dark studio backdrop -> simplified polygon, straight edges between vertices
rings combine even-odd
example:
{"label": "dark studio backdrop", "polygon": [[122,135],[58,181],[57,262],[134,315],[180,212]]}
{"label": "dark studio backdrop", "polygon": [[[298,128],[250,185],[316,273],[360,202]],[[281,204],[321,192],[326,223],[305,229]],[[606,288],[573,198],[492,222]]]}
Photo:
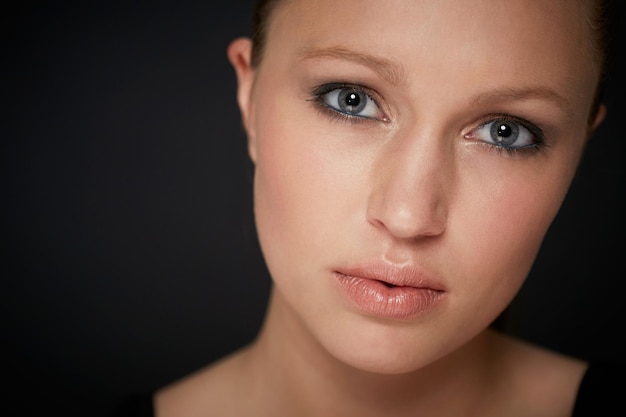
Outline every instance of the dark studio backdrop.
{"label": "dark studio backdrop", "polygon": [[[221,2],[198,1],[21,3],[15,10],[1,13],[1,121],[2,200],[0,304],[1,335],[5,406],[15,405],[25,415],[54,410],[77,415],[101,416],[115,400],[130,393],[153,390],[211,362],[253,339],[262,320],[270,282],[258,249],[252,217],[251,173],[235,98],[235,77],[225,56],[226,45],[236,36],[248,34],[252,0]],[[572,188],[545,241],[533,271],[509,312],[508,330],[530,340],[590,360],[621,360],[626,346],[623,339],[625,199],[624,64],[616,61],[607,91],[608,117],[590,144]],[[626,41],[623,29],[619,31],[619,56],[624,54]]]}

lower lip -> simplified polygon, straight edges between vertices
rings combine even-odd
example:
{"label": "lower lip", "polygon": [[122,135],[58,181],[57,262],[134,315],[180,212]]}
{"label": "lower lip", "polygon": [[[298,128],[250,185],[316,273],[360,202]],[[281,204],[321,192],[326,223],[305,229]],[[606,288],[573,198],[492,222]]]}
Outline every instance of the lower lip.
{"label": "lower lip", "polygon": [[401,286],[389,287],[380,281],[344,275],[336,272],[335,277],[341,291],[346,298],[363,313],[376,317],[394,319],[410,319],[422,314],[434,308],[444,296],[444,292],[427,288],[422,288],[407,286]]}

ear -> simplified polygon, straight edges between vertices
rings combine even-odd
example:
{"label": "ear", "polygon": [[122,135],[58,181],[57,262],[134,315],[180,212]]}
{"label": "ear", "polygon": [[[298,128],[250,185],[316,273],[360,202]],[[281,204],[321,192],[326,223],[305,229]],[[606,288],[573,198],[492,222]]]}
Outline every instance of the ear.
{"label": "ear", "polygon": [[591,126],[591,131],[594,131],[602,122],[605,119],[607,111],[606,106],[602,103],[599,107],[594,120]]}
{"label": "ear", "polygon": [[253,122],[254,114],[251,97],[255,76],[255,70],[251,67],[252,45],[252,41],[248,38],[237,38],[230,43],[227,49],[227,56],[236,73],[237,81],[237,101],[241,113],[243,125],[248,138],[248,150],[251,158],[255,163],[256,159],[256,135]]}

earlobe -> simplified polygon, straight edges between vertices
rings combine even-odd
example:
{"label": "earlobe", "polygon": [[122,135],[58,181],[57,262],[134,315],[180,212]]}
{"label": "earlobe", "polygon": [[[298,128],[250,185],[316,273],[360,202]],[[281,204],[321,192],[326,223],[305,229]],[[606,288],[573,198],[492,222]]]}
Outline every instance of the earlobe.
{"label": "earlobe", "polygon": [[252,88],[254,83],[255,71],[251,64],[252,48],[252,41],[248,38],[237,38],[231,42],[227,49],[228,58],[235,71],[237,79],[237,100],[241,113],[243,125],[248,138],[248,148],[251,159],[255,162],[256,158],[256,145],[253,119],[252,98],[251,100]]}

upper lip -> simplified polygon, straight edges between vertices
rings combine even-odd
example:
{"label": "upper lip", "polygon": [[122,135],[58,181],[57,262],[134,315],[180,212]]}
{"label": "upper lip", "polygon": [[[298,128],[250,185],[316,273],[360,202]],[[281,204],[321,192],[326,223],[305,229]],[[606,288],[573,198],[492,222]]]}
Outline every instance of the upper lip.
{"label": "upper lip", "polygon": [[385,262],[370,262],[353,266],[337,268],[334,272],[347,276],[380,281],[384,283],[396,286],[407,286],[438,291],[445,291],[445,287],[433,274],[422,268],[414,264],[406,264],[398,265]]}

